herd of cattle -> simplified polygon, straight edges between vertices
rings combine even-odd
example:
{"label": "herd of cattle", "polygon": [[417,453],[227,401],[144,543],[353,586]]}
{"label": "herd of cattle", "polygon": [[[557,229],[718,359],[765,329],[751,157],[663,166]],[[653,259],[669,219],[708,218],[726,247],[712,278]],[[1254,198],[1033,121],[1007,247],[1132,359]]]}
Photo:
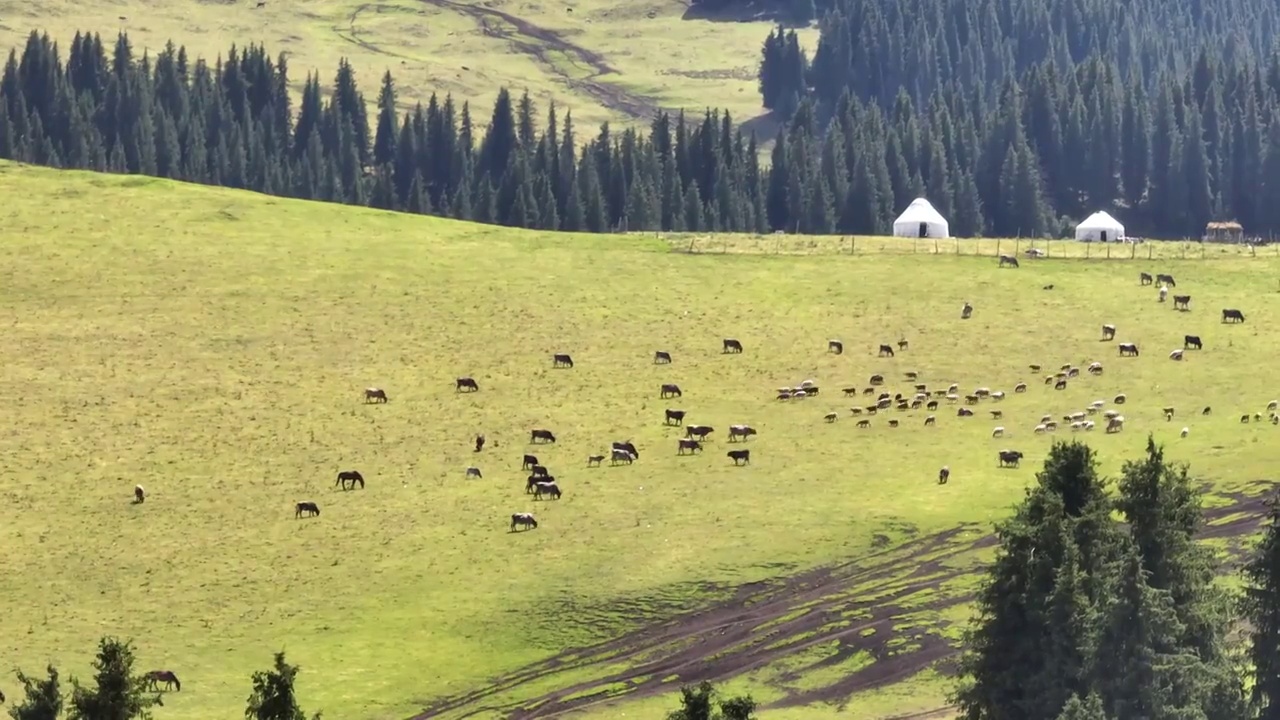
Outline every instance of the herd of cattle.
{"label": "herd of cattle", "polygon": [[[1004,391],[981,387],[963,395],[955,382],[939,388],[919,381],[919,372],[909,371],[903,375],[912,386],[907,392],[888,392],[884,374],[871,374],[865,387],[849,386],[841,388],[844,397],[873,396],[875,400],[849,408],[858,428],[871,428],[872,417],[897,411],[925,410],[923,426],[936,426],[940,404],[961,404],[955,413],[958,418],[976,417],[975,407],[985,401],[998,405],[1007,397]],[[1059,417],[1074,432],[1090,432],[1099,426],[1093,417],[1100,416],[1107,434],[1123,431],[1125,416],[1116,408],[1106,409],[1107,401],[1099,399]],[[536,500],[562,498],[561,484],[533,454],[524,454],[521,469],[529,471],[524,490]],[[699,454],[715,429],[709,425],[684,424],[686,410],[666,408],[664,424],[683,427],[685,435],[676,440],[677,455]],[[1044,376],[1044,384],[1060,391],[1080,377],[1103,375],[1103,363],[1093,361],[1084,368],[1069,363]],[[607,454],[589,455],[587,467],[598,467],[608,458],[612,465],[630,465],[641,457],[635,445],[630,440],[613,442]],[[792,402],[819,395],[820,386],[811,378],[795,386],[777,389],[777,401]],[[1169,287],[1177,287],[1172,274],[1139,273],[1142,287],[1159,283],[1159,302],[1165,302]],[[1171,360],[1182,361],[1186,350],[1201,350],[1204,344],[1198,335],[1184,335],[1183,346],[1168,353]],[[998,467],[1017,467],[1024,455],[1021,451],[1005,448],[997,452]],[[731,425],[728,429],[729,442],[747,441],[758,433],[750,425]],[[905,337],[894,344],[880,344],[876,356],[890,359],[911,346]],[[539,527],[531,512],[512,513],[509,530]],[[334,485],[364,487],[364,478],[355,469],[340,472]],[[1033,434],[1054,433],[1058,428],[1059,416],[1043,415],[1033,427]],[[530,445],[557,443],[552,430],[537,428],[530,430]],[[742,446],[725,454],[735,465],[750,464],[750,450]],[[481,389],[474,377],[456,377],[456,392],[477,392]],[[295,506],[295,517],[320,515],[318,504],[305,500]],[[662,383],[658,395],[663,399],[683,397],[683,390],[676,383]],[[365,402],[388,403],[387,391],[374,387],[364,390]],[[1134,342],[1117,343],[1119,357],[1140,357],[1140,350]],[[722,354],[741,354],[744,345],[736,338],[722,340]],[[1222,309],[1222,322],[1244,323],[1244,315],[1238,308]],[[574,362],[570,354],[555,354],[552,358],[554,368],[573,369]],[[1174,295],[1174,310],[1190,312],[1191,295]],[[658,366],[673,362],[669,351],[655,351],[652,362]],[[1114,324],[1102,325],[1102,341],[1114,341],[1118,331]],[[827,341],[828,353],[844,354],[844,343],[836,338]],[[1270,422],[1280,424],[1276,400],[1267,406]],[[960,318],[966,321],[973,316],[974,306],[965,301]],[[1003,410],[995,406],[987,410],[993,421],[1003,421]],[[1241,415],[1241,423],[1263,420],[1261,412]],[[1001,256],[1000,266],[1018,268],[1017,258]],[[937,482],[946,483],[950,477],[950,467],[942,467]],[[466,477],[483,478],[479,467],[467,467]],[[1012,390],[1016,394],[1027,393],[1029,384],[1019,381]],[[1118,407],[1128,402],[1124,393],[1113,397],[1110,403]],[[1004,438],[1007,428],[996,424],[991,437]],[[825,423],[834,423],[841,417],[837,411],[824,414]],[[885,424],[892,429],[901,426],[900,417],[889,417]],[[486,444],[483,434],[475,438],[475,449],[478,453]],[[1165,407],[1162,414],[1171,422],[1175,413],[1174,407]],[[1033,363],[1028,370],[1038,375],[1043,367]],[[1212,409],[1206,406],[1200,414],[1209,415]],[[1182,428],[1181,435],[1186,438],[1190,428]],[[141,503],[142,488],[135,490]]]}

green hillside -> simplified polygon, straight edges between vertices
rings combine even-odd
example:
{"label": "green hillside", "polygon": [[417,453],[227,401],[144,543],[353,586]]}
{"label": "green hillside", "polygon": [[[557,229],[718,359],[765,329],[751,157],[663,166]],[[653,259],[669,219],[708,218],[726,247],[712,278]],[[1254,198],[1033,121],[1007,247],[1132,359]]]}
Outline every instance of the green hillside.
{"label": "green hillside", "polygon": [[[964,245],[932,249],[889,239],[859,239],[856,255],[838,254],[839,240],[806,237],[804,247],[774,245],[771,238],[578,235],[515,230],[132,177],[54,171],[0,163],[0,260],[6,341],[0,347],[9,431],[0,434],[0,496],[8,510],[0,527],[4,658],[33,672],[49,660],[83,679],[98,636],[132,636],[143,668],[173,668],[184,680],[157,718],[235,717],[241,714],[251,675],[282,648],[300,665],[303,706],[339,718],[404,718],[434,706],[444,718],[535,703],[615,718],[620,711],[652,718],[675,704],[669,693],[696,667],[712,667],[770,706],[769,718],[885,717],[944,704],[948,648],[962,627],[991,524],[1019,500],[1055,435],[1033,435],[1035,423],[1126,393],[1124,432],[1087,434],[1109,473],[1143,450],[1148,432],[1208,481],[1220,548],[1231,549],[1251,527],[1256,482],[1273,472],[1280,427],[1239,420],[1280,394],[1259,379],[1259,367],[1276,352],[1280,258],[1228,253],[1191,261],[1165,245],[1148,260],[1026,260],[1014,271]],[[908,370],[931,388],[1006,390],[962,419],[944,398],[931,428],[924,410],[879,412],[863,430],[849,411],[876,372],[890,392],[912,392]],[[716,428],[703,454],[679,457],[665,407]],[[524,492],[523,453],[535,452],[564,488],[563,499],[536,501]],[[1137,282],[1139,271],[1171,272],[1194,301],[1180,313]],[[1027,367],[1105,363],[1057,392]],[[587,468],[587,457],[632,438],[642,454],[633,466]],[[736,467],[725,455],[730,423],[754,425],[750,465]],[[1098,337],[1103,322],[1143,348],[1141,358],[1122,358]],[[822,389],[816,398],[779,402],[775,390],[812,378]],[[333,486],[337,470],[360,469],[368,487],[345,492]],[[1205,341],[1180,364],[1166,357],[1189,332]],[[998,469],[995,452],[1010,446],[1027,454],[1019,469]],[[511,513],[536,512],[537,530],[508,533]],[[552,429],[556,444],[530,446],[531,428]],[[295,502],[318,502],[319,518],[295,519]],[[1220,324],[1221,307],[1242,308],[1246,324]],[[895,358],[876,357],[879,343],[910,342]],[[388,404],[365,404],[364,388],[386,388]],[[479,393],[454,392],[460,375],[477,379]],[[574,369],[553,369],[552,353],[572,353]],[[741,339],[743,354],[721,354],[724,337]],[[678,383],[684,397],[659,399],[662,383]],[[652,364],[656,349],[672,353],[671,365]],[[134,484],[146,487],[146,503],[132,505]],[[826,352],[830,338],[844,340],[843,355]],[[977,308],[971,320],[958,319],[963,301]],[[941,465],[952,469],[948,485],[935,483]]]}

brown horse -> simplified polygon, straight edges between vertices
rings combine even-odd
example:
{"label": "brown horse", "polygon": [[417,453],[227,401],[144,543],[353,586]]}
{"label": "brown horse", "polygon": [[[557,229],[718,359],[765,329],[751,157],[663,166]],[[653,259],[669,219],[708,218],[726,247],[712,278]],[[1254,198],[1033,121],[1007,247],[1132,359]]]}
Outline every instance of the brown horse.
{"label": "brown horse", "polygon": [[158,683],[164,682],[167,690],[172,687],[179,691],[181,690],[181,684],[178,678],[174,672],[167,670],[155,670],[147,673],[144,677],[147,689],[156,690]]}
{"label": "brown horse", "polygon": [[341,484],[342,488],[346,491],[349,482],[353,489],[357,482],[363,490],[365,483],[364,479],[359,471],[351,470],[353,471],[340,471],[335,482],[335,485]]}
{"label": "brown horse", "polygon": [[316,503],[312,502],[300,502],[296,504],[295,518],[302,517],[305,512],[309,516],[318,516],[320,511]]}

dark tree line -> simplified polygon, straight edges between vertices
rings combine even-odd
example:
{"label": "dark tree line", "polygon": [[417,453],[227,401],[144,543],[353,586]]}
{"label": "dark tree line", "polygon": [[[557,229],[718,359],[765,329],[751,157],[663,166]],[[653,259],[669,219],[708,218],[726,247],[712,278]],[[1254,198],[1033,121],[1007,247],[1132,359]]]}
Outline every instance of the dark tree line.
{"label": "dark tree line", "polygon": [[[977,600],[979,616],[967,637],[960,667],[961,684],[955,698],[965,720],[1122,720],[1127,718],[1221,720],[1280,718],[1280,523],[1280,506],[1272,501],[1264,537],[1245,567],[1244,597],[1236,598],[1214,584],[1216,561],[1211,551],[1194,540],[1204,521],[1199,493],[1187,471],[1165,461],[1162,450],[1149,440],[1145,459],[1125,464],[1113,497],[1090,449],[1081,443],[1056,443],[1014,517],[996,526],[1001,547]],[[1228,637],[1236,626],[1248,632],[1243,657]]]}

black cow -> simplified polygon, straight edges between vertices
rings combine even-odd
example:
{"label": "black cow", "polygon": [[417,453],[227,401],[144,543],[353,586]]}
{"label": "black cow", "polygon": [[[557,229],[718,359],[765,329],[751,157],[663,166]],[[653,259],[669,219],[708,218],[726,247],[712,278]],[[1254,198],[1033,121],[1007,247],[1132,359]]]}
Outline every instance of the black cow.
{"label": "black cow", "polygon": [[895,353],[891,345],[881,344],[879,347],[878,356],[883,357],[893,357]]}
{"label": "black cow", "polygon": [[1222,321],[1225,323],[1229,321],[1240,322],[1242,323],[1246,320],[1244,315],[1239,309],[1222,309]]}
{"label": "black cow", "polygon": [[465,389],[469,392],[473,392],[478,391],[478,384],[472,377],[460,377],[456,379],[456,392],[459,392]]}
{"label": "black cow", "polygon": [[743,347],[739,340],[731,338],[725,338],[723,341],[723,353],[739,353],[743,352]]}
{"label": "black cow", "polygon": [[543,429],[535,429],[531,431],[531,436],[530,443],[541,441],[553,443],[557,442],[555,436],[551,431]]}
{"label": "black cow", "polygon": [[1014,467],[1018,467],[1023,456],[1023,452],[1010,450],[1002,450],[998,452],[999,466],[1004,467],[1009,466]]}
{"label": "black cow", "polygon": [[625,442],[613,442],[611,448],[611,449],[624,451],[630,454],[633,458],[638,459],[639,455],[638,450],[632,442],[627,441]]}
{"label": "black cow", "polygon": [[534,455],[528,454],[524,454],[521,470],[530,468],[539,464],[538,458]]}
{"label": "black cow", "polygon": [[690,453],[703,450],[702,445],[699,441],[691,439],[678,439],[678,454],[684,455],[687,449]]}
{"label": "black cow", "polygon": [[683,410],[666,409],[664,423],[667,424],[682,425],[686,412]]}
{"label": "black cow", "polygon": [[734,461],[735,465],[743,463],[749,464],[750,450],[744,449],[739,450],[728,451],[727,456]]}
{"label": "black cow", "polygon": [[672,362],[672,359],[670,353],[665,351],[656,351],[654,355],[654,364],[668,364]]}
{"label": "black cow", "polygon": [[660,397],[665,398],[674,396],[677,397],[682,397],[682,392],[678,385],[674,384],[662,384],[660,391]]}
{"label": "black cow", "polygon": [[1199,336],[1195,335],[1184,335],[1184,348],[1202,349],[1202,342]]}
{"label": "black cow", "polygon": [[555,354],[553,357],[553,367],[565,367],[572,368],[574,367],[574,363],[570,355],[566,354]]}

